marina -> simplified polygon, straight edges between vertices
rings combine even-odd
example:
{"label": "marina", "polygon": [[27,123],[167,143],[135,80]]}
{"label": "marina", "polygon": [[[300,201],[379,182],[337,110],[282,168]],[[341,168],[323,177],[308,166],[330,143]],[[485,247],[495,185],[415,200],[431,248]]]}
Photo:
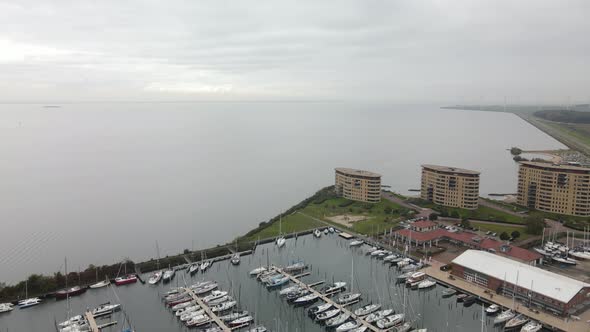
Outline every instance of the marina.
{"label": "marina", "polygon": [[[398,282],[398,276],[403,274],[401,270],[376,256],[366,255],[371,246],[349,247],[349,241],[333,233],[319,238],[309,235],[287,238],[284,247],[278,248],[274,242],[259,245],[250,255],[242,255],[240,265],[232,265],[228,259],[216,261],[206,272],[199,272],[191,276],[187,269],[177,269],[175,279],[167,285],[160,283],[156,285],[135,283],[116,287],[111,286],[91,290],[70,300],[72,314],[111,300],[121,304],[122,310],[105,317],[97,318],[97,325],[106,324],[105,320],[120,322],[115,325],[103,328],[102,331],[121,331],[126,321],[137,331],[186,331],[190,329],[172,314],[169,307],[162,305],[161,299],[170,289],[178,287],[184,288],[204,280],[214,281],[237,302],[236,310],[249,312],[253,320],[247,329],[261,325],[272,331],[325,331],[325,327],[309,318],[306,306],[293,306],[278,291],[297,284],[310,290],[343,280],[350,287],[351,269],[351,260],[354,259],[354,291],[361,294],[360,301],[346,307],[335,302],[342,292],[331,297],[317,296],[323,301],[343,310],[349,317],[356,318],[354,311],[370,304],[380,304],[382,309],[391,308],[396,314],[405,312],[406,321],[416,328],[425,328],[432,332],[461,331],[480,331],[483,319],[486,331],[502,331],[502,326],[494,326],[492,317],[484,316],[478,301],[469,307],[457,301],[455,296],[443,297],[443,291],[449,289],[436,284],[427,289],[413,290]],[[16,310],[0,315],[0,326],[9,331],[51,331],[55,320],[60,321],[67,319],[65,302],[49,300],[28,310]],[[265,266],[281,271],[288,266],[295,266],[299,262],[304,262],[308,269],[287,273],[289,282],[276,289],[269,289],[249,273],[253,270]],[[373,324],[366,324],[359,320],[361,324],[371,331],[380,330]]]}

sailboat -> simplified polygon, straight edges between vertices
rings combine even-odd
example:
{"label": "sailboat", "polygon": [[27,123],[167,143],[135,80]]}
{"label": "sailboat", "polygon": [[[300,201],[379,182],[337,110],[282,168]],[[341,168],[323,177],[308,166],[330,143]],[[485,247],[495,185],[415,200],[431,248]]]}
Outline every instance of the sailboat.
{"label": "sailboat", "polygon": [[169,282],[174,278],[175,274],[175,270],[174,268],[170,268],[170,265],[168,269],[168,270],[165,271],[162,278],[164,283],[168,283]]}
{"label": "sailboat", "polygon": [[[201,252],[201,261],[200,268],[201,272],[205,272],[211,265],[211,263],[210,261],[206,259],[206,252]],[[204,260],[203,258],[204,256]]]}
{"label": "sailboat", "polygon": [[342,305],[346,305],[357,302],[360,300],[361,294],[359,293],[353,293],[354,287],[354,259],[352,259],[351,268],[351,292],[349,293],[342,294],[337,300],[338,303]]}
{"label": "sailboat", "polygon": [[37,305],[41,303],[41,301],[38,297],[32,298],[28,298],[28,280],[26,280],[25,283],[25,298],[24,300],[20,300],[17,304],[18,305],[20,309],[26,308]]}
{"label": "sailboat", "polygon": [[282,234],[282,216],[280,216],[279,225],[279,236],[276,240],[276,245],[280,248],[281,248],[285,245],[286,241],[286,240]]}
{"label": "sailboat", "polygon": [[[494,325],[497,325],[502,324],[514,318],[516,315],[514,311],[510,309],[507,309],[499,314],[494,320]],[[516,283],[514,286],[513,293],[513,308],[515,305],[515,300],[516,286],[518,283],[519,273],[517,270],[517,274]]]}
{"label": "sailboat", "polygon": [[137,276],[133,274],[127,274],[126,267],[127,263],[126,261],[124,267],[125,271],[125,275],[120,277],[115,278],[115,284],[118,286],[129,284],[137,282]]}
{"label": "sailboat", "polygon": [[160,270],[159,259],[160,259],[159,248],[157,241],[156,240],[157,260],[156,262],[157,266],[156,272],[153,273],[148,280],[149,285],[155,285],[159,283],[162,278],[163,274],[164,273]]}
{"label": "sailboat", "polygon": [[65,261],[65,272],[66,288],[55,292],[55,295],[56,299],[66,299],[66,298],[82,294],[82,293],[86,292],[86,288],[83,288],[79,286],[75,286],[70,288],[68,288],[68,281],[67,262],[67,258]]}

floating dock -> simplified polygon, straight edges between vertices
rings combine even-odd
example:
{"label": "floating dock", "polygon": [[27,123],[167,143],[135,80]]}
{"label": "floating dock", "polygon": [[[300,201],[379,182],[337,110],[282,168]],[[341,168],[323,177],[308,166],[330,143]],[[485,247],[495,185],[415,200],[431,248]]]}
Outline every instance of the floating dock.
{"label": "floating dock", "polygon": [[91,332],[98,332],[100,331],[98,326],[94,318],[94,316],[90,311],[86,311],[85,314],[86,319],[88,322],[90,329]]}
{"label": "floating dock", "polygon": [[232,329],[226,326],[224,322],[214,313],[211,310],[208,305],[203,302],[193,291],[191,288],[185,288],[185,289],[189,294],[199,305],[207,314],[218,326],[221,330],[225,332],[229,332],[233,330]]}
{"label": "floating dock", "polygon": [[272,267],[271,269],[289,278],[293,282],[299,286],[300,286],[319,296],[324,302],[329,303],[334,307],[340,309],[342,313],[349,313],[351,318],[356,320],[366,327],[371,331],[378,332],[384,331],[373,325],[365,321],[364,319],[357,316],[351,311],[346,308],[346,305],[342,305],[337,303],[325,295],[318,291],[296,278],[292,275],[288,273],[277,267]]}

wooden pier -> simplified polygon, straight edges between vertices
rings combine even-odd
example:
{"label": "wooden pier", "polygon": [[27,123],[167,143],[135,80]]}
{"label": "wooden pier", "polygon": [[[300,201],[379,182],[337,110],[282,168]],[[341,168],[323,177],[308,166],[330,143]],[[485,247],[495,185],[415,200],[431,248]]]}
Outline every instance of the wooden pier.
{"label": "wooden pier", "polygon": [[233,330],[232,329],[226,326],[224,322],[214,313],[211,310],[208,305],[203,302],[194,292],[191,288],[185,288],[185,289],[189,294],[199,305],[214,322],[218,325],[221,330],[225,332],[229,332]]}
{"label": "wooden pier", "polygon": [[90,311],[86,311],[85,314],[86,319],[88,322],[90,329],[91,332],[98,332],[100,331],[98,326],[94,318],[94,316]]}
{"label": "wooden pier", "polygon": [[334,307],[341,310],[341,312],[350,314],[351,318],[356,320],[368,328],[368,330],[376,332],[380,332],[384,331],[373,325],[365,321],[364,319],[357,316],[350,310],[346,308],[346,305],[339,304],[327,296],[316,290],[290,274],[277,267],[272,267],[271,269],[289,278],[293,282],[299,286],[302,287],[319,296],[324,302],[329,303]]}

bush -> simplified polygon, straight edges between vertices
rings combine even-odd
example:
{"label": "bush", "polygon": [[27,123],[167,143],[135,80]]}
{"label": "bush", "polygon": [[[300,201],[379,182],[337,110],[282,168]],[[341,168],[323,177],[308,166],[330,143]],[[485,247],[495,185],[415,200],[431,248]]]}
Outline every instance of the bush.
{"label": "bush", "polygon": [[450,213],[450,217],[453,218],[457,218],[457,219],[461,217],[459,213],[455,210],[454,210]]}
{"label": "bush", "polygon": [[502,232],[500,235],[500,239],[504,241],[508,240],[510,237],[507,232]]}
{"label": "bush", "polygon": [[428,218],[429,218],[429,220],[433,221],[438,219],[438,215],[435,213],[431,213]]}
{"label": "bush", "polygon": [[470,228],[471,226],[471,224],[468,218],[462,218],[461,225],[465,228]]}
{"label": "bush", "polygon": [[537,214],[531,214],[525,218],[526,230],[527,233],[534,235],[538,235],[542,234],[542,232],[545,226],[544,218],[541,215]]}
{"label": "bush", "polygon": [[353,202],[355,201],[350,200],[348,200],[344,202],[340,204],[339,203],[339,207],[347,207],[355,203]]}
{"label": "bush", "polygon": [[513,239],[519,238],[521,234],[520,233],[520,232],[516,230],[512,232],[511,235]]}

